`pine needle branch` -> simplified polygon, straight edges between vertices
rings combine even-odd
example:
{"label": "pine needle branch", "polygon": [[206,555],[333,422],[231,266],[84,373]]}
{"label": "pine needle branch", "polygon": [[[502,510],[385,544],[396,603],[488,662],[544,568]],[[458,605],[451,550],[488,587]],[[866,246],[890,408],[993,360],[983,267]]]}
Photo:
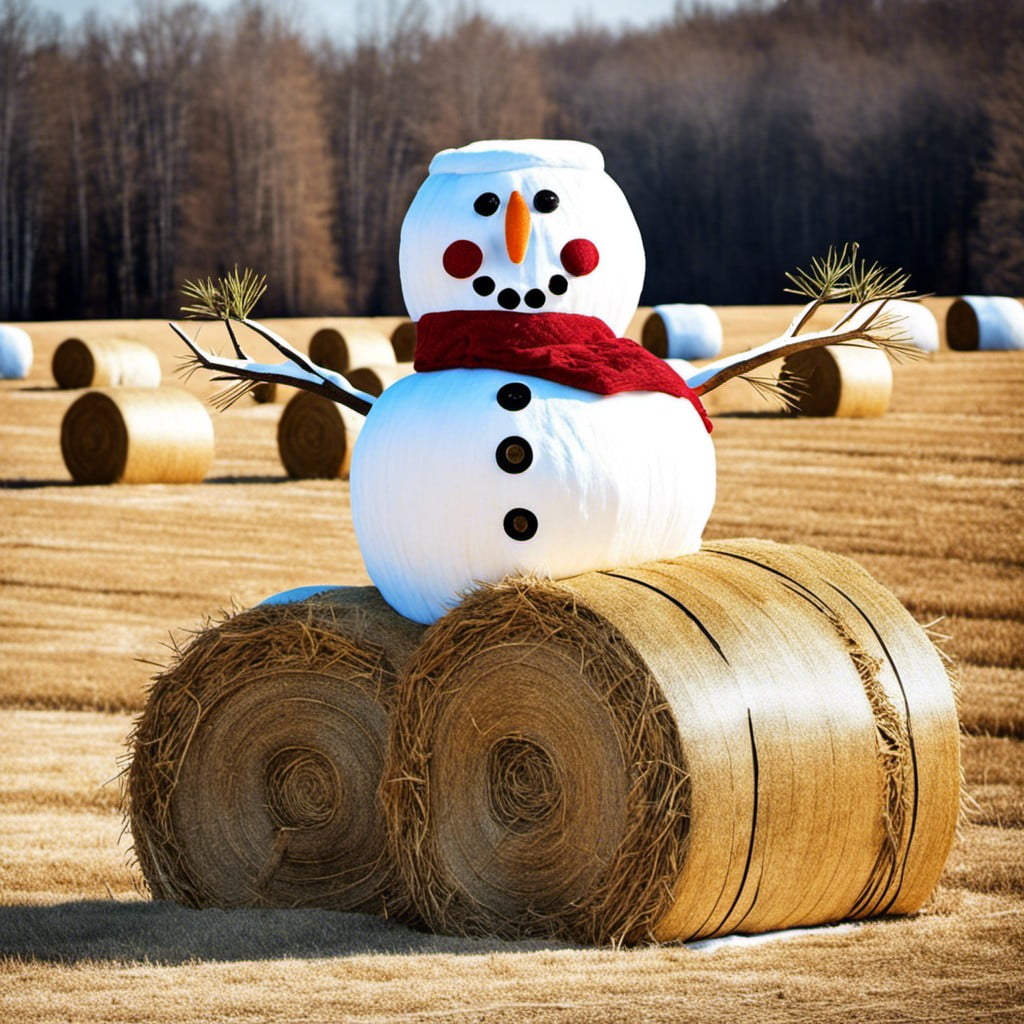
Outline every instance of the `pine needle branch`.
{"label": "pine needle branch", "polygon": [[[202,348],[173,322],[169,325],[191,352],[180,369],[187,378],[199,368],[215,371],[220,375],[211,379],[232,383],[213,399],[214,406],[224,410],[249,392],[256,382],[281,383],[308,390],[365,415],[373,405],[373,396],[351,387],[343,376],[329,369],[319,366],[277,334],[249,316],[266,289],[266,278],[247,268],[240,272],[237,266],[225,277],[200,279],[184,282],[182,294],[193,302],[180,308],[187,317],[219,320],[224,324],[234,351],[234,358],[221,357]],[[252,331],[284,356],[284,362],[266,363],[250,358],[242,348],[233,325],[237,323]]]}
{"label": "pine needle branch", "polygon": [[[785,274],[791,286],[783,291],[808,299],[781,336],[766,344],[710,364],[689,378],[688,382],[698,394],[704,394],[735,377],[742,377],[764,394],[766,388],[764,379],[750,377],[751,372],[767,363],[810,348],[838,344],[879,346],[894,360],[920,357],[922,353],[902,330],[904,318],[887,305],[890,301],[917,298],[908,287],[909,275],[900,269],[892,271],[860,258],[858,243],[847,243],[840,248],[830,247],[826,256],[813,258],[806,269],[800,268]],[[846,300],[849,306],[830,328],[803,333],[808,324],[825,303]]]}

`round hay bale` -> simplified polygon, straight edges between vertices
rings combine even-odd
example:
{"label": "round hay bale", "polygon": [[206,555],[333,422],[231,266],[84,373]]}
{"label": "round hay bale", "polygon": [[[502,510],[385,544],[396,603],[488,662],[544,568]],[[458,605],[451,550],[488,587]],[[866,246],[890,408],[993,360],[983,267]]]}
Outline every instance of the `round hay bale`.
{"label": "round hay bale", "polygon": [[319,395],[298,391],[287,403],[278,422],[277,439],[280,458],[289,476],[296,479],[317,478],[348,478],[353,446],[364,421],[364,417]]}
{"label": "round hay bale", "polygon": [[0,379],[12,379],[19,380],[27,377],[31,369],[34,354],[31,337],[26,331],[13,325],[0,324]]}
{"label": "round hay bale", "polygon": [[309,356],[313,362],[323,367],[344,374],[356,366],[385,364],[397,362],[387,325],[377,326],[372,319],[340,318],[317,330],[309,342]]}
{"label": "round hay bale", "polygon": [[642,343],[643,333],[643,326],[646,321],[652,314],[652,307],[646,306],[640,306],[633,315],[623,333],[623,337]]}
{"label": "round hay bale", "polygon": [[846,344],[809,349],[784,358],[779,373],[779,382],[787,386],[794,413],[806,416],[875,417],[884,415],[890,404],[893,381],[892,369],[887,355],[875,345]]}
{"label": "round hay bale", "polygon": [[410,362],[414,361],[416,342],[416,323],[408,318],[401,318],[400,322],[396,324],[391,333],[391,341],[396,360],[400,363]]}
{"label": "round hay bale", "polygon": [[711,544],[693,556],[552,582],[514,578],[476,592],[429,629],[400,682],[392,723],[384,796],[394,857],[422,917],[435,930],[451,933],[558,937],[584,942],[673,941],[915,911],[937,882],[953,839],[960,802],[958,721],[952,685],[932,642],[895,598],[850,560],[810,548],[739,539]]}
{"label": "round hay bale", "polygon": [[255,382],[249,393],[256,404],[272,404],[277,400],[279,388],[276,382],[259,381]]}
{"label": "round hay bale", "polygon": [[75,482],[86,484],[133,483],[191,483],[203,480],[214,457],[214,430],[208,411],[199,399],[179,386],[152,388],[122,388],[88,391],[75,400],[66,411],[61,424],[61,450],[67,468]]}
{"label": "round hay bale", "polygon": [[888,300],[884,307],[886,314],[897,316],[901,318],[896,331],[924,353],[935,353],[939,348],[939,325],[934,313],[920,302],[904,300]]}
{"label": "round hay bale", "polygon": [[306,906],[373,912],[392,911],[408,903],[386,852],[384,822],[377,795],[386,746],[387,720],[398,668],[413,650],[422,628],[396,615],[371,587],[331,589],[303,602],[259,605],[200,631],[155,680],[129,740],[130,758],[123,804],[140,868],[153,897],[195,907]]}
{"label": "round hay bale", "polygon": [[723,328],[717,313],[709,306],[702,304],[666,304],[653,307],[650,314],[643,322],[641,339],[644,347],[660,357],[686,360],[714,358],[721,353],[723,344]]}
{"label": "round hay bale", "polygon": [[409,362],[391,364],[356,367],[346,373],[345,377],[354,387],[370,395],[378,396],[388,387],[396,381],[414,373],[413,364]]}
{"label": "round hay bale", "polygon": [[946,332],[947,344],[951,349],[959,351],[992,350],[1024,350],[1024,307],[1018,299],[1010,297],[968,295],[956,299],[948,308],[946,318]]}
{"label": "round hay bale", "polygon": [[158,358],[150,348],[138,342],[116,339],[83,339],[74,337],[63,340],[55,351],[52,360],[52,372],[58,386],[65,389],[92,387],[158,387],[161,382],[161,371]]}

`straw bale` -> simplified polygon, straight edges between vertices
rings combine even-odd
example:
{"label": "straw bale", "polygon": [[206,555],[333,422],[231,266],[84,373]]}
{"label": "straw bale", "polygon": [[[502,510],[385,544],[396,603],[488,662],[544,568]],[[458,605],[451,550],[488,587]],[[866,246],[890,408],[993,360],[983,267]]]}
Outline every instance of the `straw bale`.
{"label": "straw bale", "polygon": [[653,312],[652,307],[646,306],[640,306],[633,315],[622,335],[641,344],[643,333],[643,325]]}
{"label": "straw bale", "polygon": [[939,324],[934,312],[921,301],[889,300],[885,305],[886,313],[901,317],[897,329],[898,333],[923,352],[934,353],[939,349]]}
{"label": "straw bale", "polygon": [[850,560],[809,548],[738,539],[706,545],[698,555],[552,582],[517,577],[478,591],[429,629],[399,683],[383,790],[393,856],[427,925],[446,933],[557,937],[595,943],[681,940],[915,911],[933,889],[953,841],[960,801],[959,734],[952,685],[936,648],[895,597]]}
{"label": "straw bale", "polygon": [[204,479],[214,456],[214,430],[208,411],[199,399],[181,387],[164,386],[152,388],[116,388],[87,391],[75,400],[66,411],[62,421],[60,443],[65,464],[75,482],[87,484],[130,483],[195,483]]}
{"label": "straw bale", "polygon": [[412,362],[415,354],[416,338],[416,327],[415,322],[408,318],[401,318],[399,323],[394,326],[390,336],[396,359],[399,363]]}
{"label": "straw bale", "polygon": [[948,308],[946,316],[946,330],[947,344],[951,349],[959,351],[994,350],[1024,350],[1024,305],[1013,297],[967,295],[957,298]]}
{"label": "straw bale", "polygon": [[716,311],[705,304],[657,304],[642,324],[641,341],[644,347],[661,358],[681,359],[686,360],[713,358],[721,354],[723,343],[723,327]]}
{"label": "straw bale", "polygon": [[343,374],[357,366],[393,363],[397,361],[390,334],[392,328],[386,323],[378,323],[374,318],[336,318],[320,328],[312,335],[309,345],[309,355],[314,363]]}
{"label": "straw bale", "polygon": [[304,906],[383,913],[408,902],[387,855],[383,816],[377,796],[396,672],[413,651],[422,628],[395,614],[371,587],[334,588],[302,602],[259,605],[202,629],[154,680],[129,741],[130,760],[123,792],[124,808],[139,865],[153,897],[195,907]]}
{"label": "straw bale", "polygon": [[353,387],[373,396],[378,396],[388,387],[396,381],[410,375],[414,372],[412,363],[406,362],[393,364],[362,366],[356,367],[346,373],[345,377]]}
{"label": "straw bale", "polygon": [[23,329],[14,325],[0,324],[0,379],[23,379],[27,377],[32,365],[34,352],[31,336]]}
{"label": "straw bale", "polygon": [[71,337],[61,342],[53,353],[52,372],[57,385],[62,388],[109,387],[157,387],[161,382],[161,371],[159,361],[154,351],[144,344],[135,341],[116,339],[86,339]]}
{"label": "straw bale", "polygon": [[321,396],[299,390],[287,403],[278,422],[277,439],[280,458],[289,476],[296,479],[315,478],[348,478],[353,446],[364,421],[362,416]]}
{"label": "straw bale", "polygon": [[780,382],[788,386],[794,412],[804,416],[867,417],[883,416],[888,409],[892,393],[893,378],[891,364],[883,350],[871,344],[858,345],[848,344],[809,349],[790,356],[783,360],[779,375]]}

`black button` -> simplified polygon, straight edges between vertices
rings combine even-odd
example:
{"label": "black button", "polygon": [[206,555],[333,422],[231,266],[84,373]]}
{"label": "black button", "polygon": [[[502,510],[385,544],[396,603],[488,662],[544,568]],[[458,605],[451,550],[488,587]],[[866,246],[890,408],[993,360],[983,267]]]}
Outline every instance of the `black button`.
{"label": "black button", "polygon": [[527,306],[535,309],[540,308],[545,304],[546,298],[544,292],[539,289],[534,288],[529,290],[525,295],[524,300]]}
{"label": "black button", "polygon": [[506,472],[514,474],[524,472],[532,464],[533,458],[532,448],[526,440],[517,436],[509,436],[499,443],[496,452],[496,460],[500,468]]}
{"label": "black button", "polygon": [[498,304],[503,308],[510,311],[518,307],[521,301],[520,296],[513,288],[504,288],[499,293],[497,297]]}
{"label": "black button", "polygon": [[497,393],[498,404],[503,408],[510,411],[519,411],[528,405],[532,396],[530,388],[522,382],[511,382],[500,387]]}
{"label": "black button", "polygon": [[491,216],[500,208],[500,200],[498,196],[491,192],[486,192],[477,197],[474,203],[474,210],[479,214],[483,216]]}
{"label": "black button", "polygon": [[557,194],[551,190],[547,189],[542,189],[534,196],[534,208],[541,213],[550,213],[559,207],[559,198]]}
{"label": "black button", "polygon": [[536,515],[528,509],[522,508],[514,508],[505,515],[503,525],[506,533],[512,540],[525,541],[530,539],[536,534],[538,527],[538,521]]}
{"label": "black button", "polygon": [[495,287],[495,283],[493,279],[488,276],[481,276],[473,280],[472,286],[475,292],[482,296],[487,296],[491,294]]}

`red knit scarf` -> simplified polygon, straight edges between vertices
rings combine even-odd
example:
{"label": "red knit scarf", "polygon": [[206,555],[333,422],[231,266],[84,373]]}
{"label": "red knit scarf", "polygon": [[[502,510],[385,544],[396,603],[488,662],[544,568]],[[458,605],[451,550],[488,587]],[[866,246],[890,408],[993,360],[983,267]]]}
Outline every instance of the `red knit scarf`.
{"label": "red knit scarf", "polygon": [[712,424],[697,394],[663,361],[631,339],[618,338],[600,318],[564,313],[520,313],[512,311],[451,311],[425,314],[418,320],[414,367],[418,372],[457,368],[490,368],[533,376],[583,390],[606,395],[627,391],[651,391],[662,392],[691,401],[710,433]]}

